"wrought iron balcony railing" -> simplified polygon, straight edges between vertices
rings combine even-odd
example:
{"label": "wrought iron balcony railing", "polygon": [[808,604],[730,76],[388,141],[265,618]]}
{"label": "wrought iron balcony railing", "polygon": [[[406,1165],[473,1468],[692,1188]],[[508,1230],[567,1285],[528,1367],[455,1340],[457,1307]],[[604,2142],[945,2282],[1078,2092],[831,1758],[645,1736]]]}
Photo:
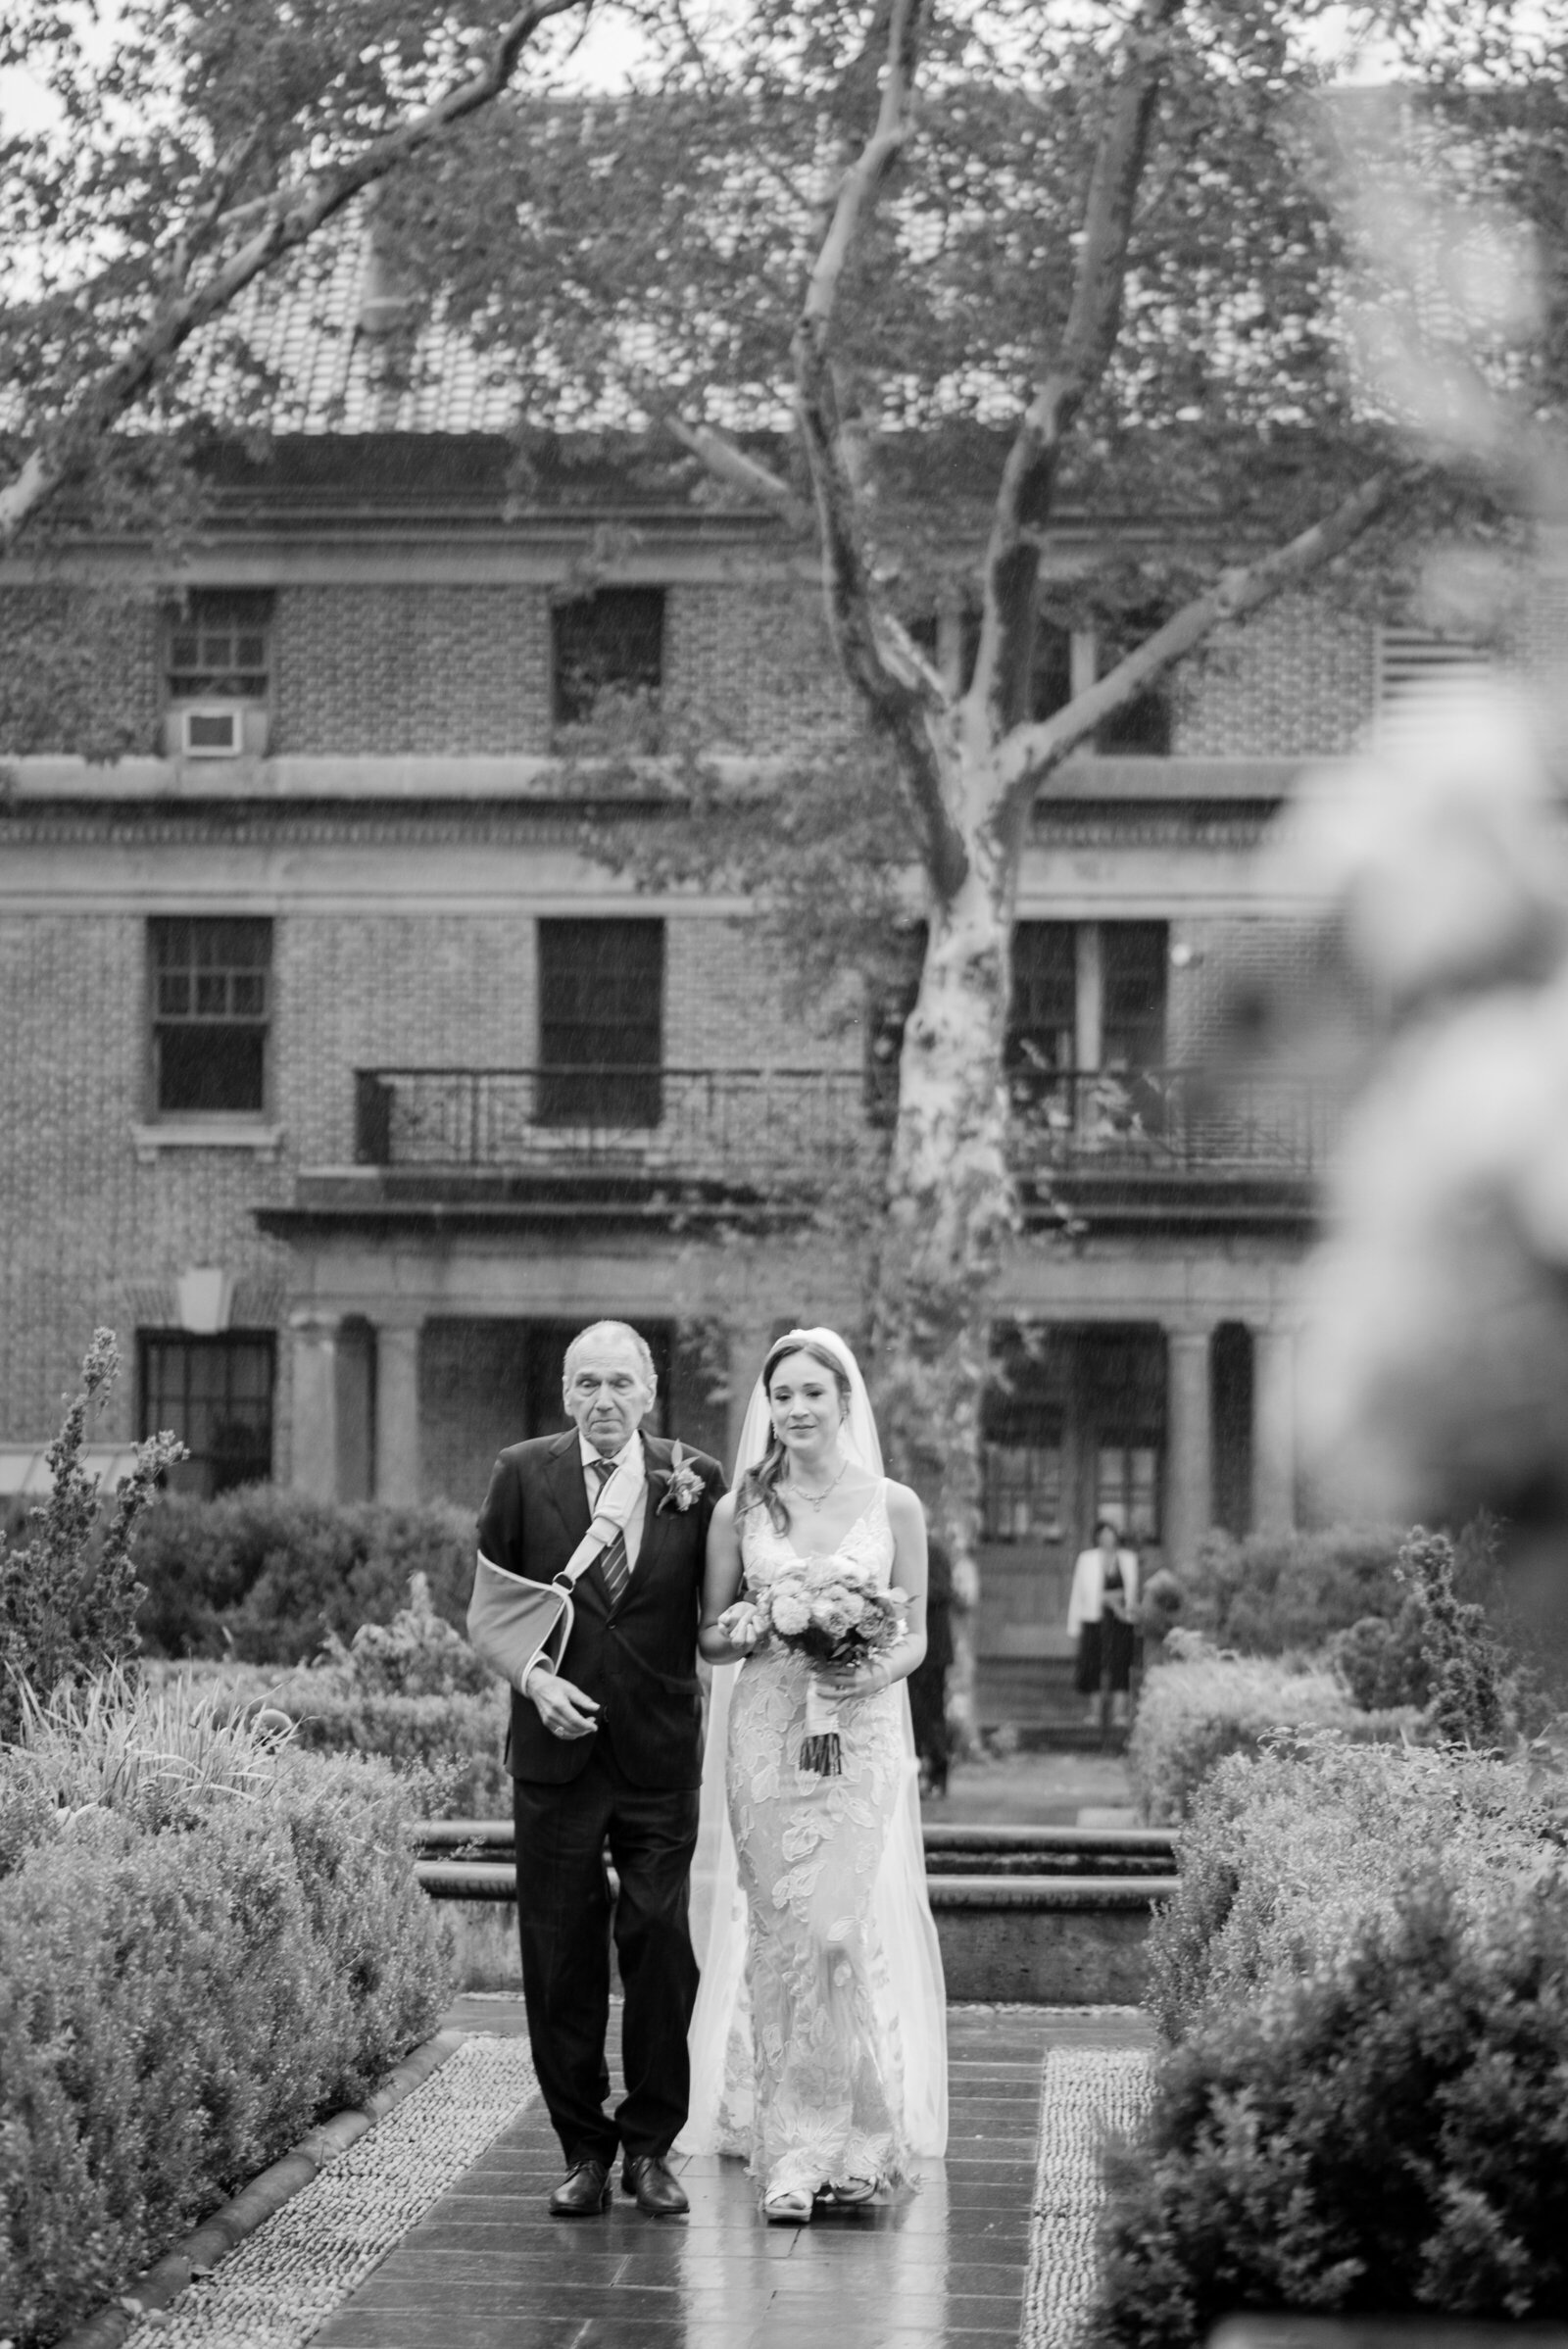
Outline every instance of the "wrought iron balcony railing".
{"label": "wrought iron balcony railing", "polygon": [[[886,1091],[853,1069],[689,1069],[625,1065],[541,1069],[384,1068],[357,1071],[356,1157],[361,1164],[458,1176],[466,1170],[568,1179],[597,1176],[760,1188],[840,1172],[886,1138],[891,1106]],[[1337,1105],[1322,1090],[1285,1079],[1218,1090],[1196,1072],[1178,1069],[1083,1072],[1033,1068],[1009,1072],[1010,1154],[1019,1180],[1036,1188],[1055,1176],[1309,1182],[1324,1169],[1334,1136]]]}
{"label": "wrought iron balcony railing", "polygon": [[360,1163],[452,1173],[470,1168],[567,1178],[600,1175],[754,1187],[842,1165],[869,1140],[862,1081],[856,1070],[697,1069],[623,1065],[515,1069],[382,1069],[358,1071],[356,1155]]}

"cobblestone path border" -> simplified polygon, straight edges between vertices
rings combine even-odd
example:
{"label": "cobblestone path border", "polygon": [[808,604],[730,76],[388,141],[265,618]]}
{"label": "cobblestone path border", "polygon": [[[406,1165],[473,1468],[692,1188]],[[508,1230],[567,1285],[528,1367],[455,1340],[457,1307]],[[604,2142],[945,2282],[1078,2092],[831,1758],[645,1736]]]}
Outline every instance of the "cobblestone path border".
{"label": "cobblestone path border", "polygon": [[1153,2067],[1149,2051],[1137,2048],[1056,2048],[1048,2049],[1042,2068],[1039,2145],[1031,2221],[1030,2260],[1024,2297],[1020,2349],[1075,2349],[1095,2289],[1097,2236],[1103,2200],[1102,2151],[1107,2136],[1135,2133],[1150,2106]]}
{"label": "cobblestone path border", "polygon": [[126,2335],[125,2349],[297,2349],[536,2096],[537,2084],[524,2039],[480,2034],[468,2037],[437,2072],[223,2259],[210,2278],[192,2283],[168,2309],[142,2318]]}

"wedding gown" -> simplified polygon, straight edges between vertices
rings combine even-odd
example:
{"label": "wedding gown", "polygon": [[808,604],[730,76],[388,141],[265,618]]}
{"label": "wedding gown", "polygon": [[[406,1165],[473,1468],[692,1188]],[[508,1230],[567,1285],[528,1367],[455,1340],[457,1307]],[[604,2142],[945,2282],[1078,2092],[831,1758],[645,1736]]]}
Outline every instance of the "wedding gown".
{"label": "wedding gown", "polygon": [[[734,1918],[718,1917],[710,1944],[694,2038],[694,2104],[683,2146],[746,2155],[761,2196],[863,2179],[891,2186],[912,2176],[912,2154],[941,2154],[946,2132],[945,2031],[939,1955],[921,1872],[913,1756],[904,1686],[840,1703],[841,1775],[820,1777],[800,1772],[809,1663],[777,1640],[767,1640],[732,1676],[724,1771],[729,1829],[745,1908],[745,1979],[739,1979]],[[891,1578],[895,1549],[883,1481],[835,1552],[885,1585]],[[802,1553],[760,1507],[747,1513],[740,1532],[747,1586],[757,1590]],[[897,1864],[885,1867],[891,1836]]]}

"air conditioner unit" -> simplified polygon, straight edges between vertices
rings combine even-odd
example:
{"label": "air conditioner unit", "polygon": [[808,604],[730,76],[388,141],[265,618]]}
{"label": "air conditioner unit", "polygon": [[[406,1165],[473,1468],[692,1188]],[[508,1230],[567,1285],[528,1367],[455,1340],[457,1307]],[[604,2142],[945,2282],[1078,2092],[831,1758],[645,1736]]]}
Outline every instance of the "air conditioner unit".
{"label": "air conditioner unit", "polygon": [[235,701],[224,704],[189,704],[178,710],[179,753],[184,758],[234,758],[244,755],[243,707]]}
{"label": "air conditioner unit", "polygon": [[225,697],[175,703],[166,714],[166,756],[175,759],[265,758],[268,750],[270,712],[266,702]]}

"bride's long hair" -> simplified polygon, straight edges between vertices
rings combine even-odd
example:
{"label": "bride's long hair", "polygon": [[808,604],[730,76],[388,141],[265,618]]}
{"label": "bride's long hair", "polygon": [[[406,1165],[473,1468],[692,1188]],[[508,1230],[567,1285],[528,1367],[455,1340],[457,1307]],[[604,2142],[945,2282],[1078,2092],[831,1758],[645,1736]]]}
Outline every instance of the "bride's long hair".
{"label": "bride's long hair", "polygon": [[[776,1532],[787,1535],[793,1521],[779,1487],[788,1454],[785,1446],[770,1425],[768,1445],[761,1460],[744,1474],[737,1493],[736,1518],[759,1506],[764,1507]],[[853,1391],[848,1369],[842,1359],[832,1350],[814,1340],[792,1333],[775,1342],[765,1358],[760,1383],[764,1397],[769,1393],[771,1378],[779,1362],[796,1353],[805,1353],[831,1372],[840,1397],[842,1414],[847,1417],[851,1409]]]}

